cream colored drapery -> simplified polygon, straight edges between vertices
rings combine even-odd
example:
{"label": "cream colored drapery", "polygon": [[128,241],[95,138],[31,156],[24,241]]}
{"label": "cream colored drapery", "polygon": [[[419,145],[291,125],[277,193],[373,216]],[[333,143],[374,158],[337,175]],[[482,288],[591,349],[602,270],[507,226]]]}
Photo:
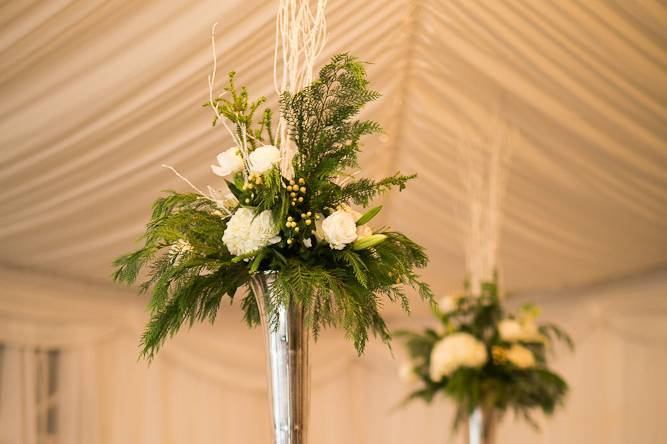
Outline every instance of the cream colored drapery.
{"label": "cream colored drapery", "polygon": [[[575,286],[641,271],[667,262],[667,148],[665,143],[667,106],[667,7],[653,0],[599,1],[332,0],[327,6],[328,42],[320,62],[343,50],[368,61],[370,85],[384,95],[363,114],[385,126],[385,135],[367,140],[362,159],[364,174],[373,177],[416,172],[420,176],[405,192],[388,197],[377,223],[390,225],[428,246],[433,265],[426,277],[439,293],[459,289],[464,261],[455,205],[462,197],[456,146],[462,124],[481,130],[495,110],[518,131],[509,178],[500,259],[508,286],[514,291]],[[162,189],[189,189],[160,164],[172,165],[201,188],[224,185],[208,168],[218,153],[232,145],[223,128],[210,129],[211,113],[200,106],[208,99],[207,77],[210,72],[210,29],[215,21],[219,87],[227,71],[234,70],[253,95],[266,95],[274,108],[273,65],[276,2],[267,0],[229,1],[107,2],[56,0],[45,2],[9,2],[0,6],[0,261],[108,281],[111,258],[131,249],[149,215],[150,203]]]}
{"label": "cream colored drapery", "polygon": [[[143,309],[138,300],[114,297],[105,289],[3,269],[0,273],[4,285],[0,292],[0,342],[4,344],[0,385],[0,444],[37,444],[34,398],[25,394],[34,383],[34,364],[27,358],[35,348],[60,351],[56,387],[58,444],[227,443],[264,444],[269,435],[262,338],[258,331],[247,331],[233,308],[215,327],[201,326],[172,340],[150,367],[136,359]],[[665,324],[667,272],[657,272],[641,278],[565,293],[562,302],[545,297],[544,309],[550,319],[562,324],[572,332],[579,346],[573,355],[561,350],[556,365],[573,387],[565,410],[543,425],[541,434],[508,418],[500,428],[500,442],[527,443],[658,443],[667,430],[661,414],[667,407],[667,386],[661,382],[667,370],[667,329]],[[445,401],[428,408],[418,403],[401,410],[391,411],[408,391],[397,377],[398,361],[380,344],[372,343],[365,357],[357,359],[351,346],[335,334],[327,333],[313,348],[313,443],[394,444],[460,442],[448,432],[453,410]],[[415,327],[425,321],[417,318],[391,322],[394,326]]]}

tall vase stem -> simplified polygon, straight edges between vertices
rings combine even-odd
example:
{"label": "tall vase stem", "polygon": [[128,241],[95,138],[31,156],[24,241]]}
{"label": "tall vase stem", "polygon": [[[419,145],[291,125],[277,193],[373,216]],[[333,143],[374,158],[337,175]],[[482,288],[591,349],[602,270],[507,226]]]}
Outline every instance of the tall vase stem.
{"label": "tall vase stem", "polygon": [[308,444],[308,422],[310,398],[309,393],[310,371],[308,363],[308,352],[309,332],[304,321],[304,311],[301,305],[292,300],[288,306],[278,306],[275,311],[275,318],[271,319],[268,310],[272,282],[275,280],[276,274],[269,272],[254,276],[251,280],[251,286],[256,297],[266,341],[268,379],[274,444]]}
{"label": "tall vase stem", "polygon": [[494,408],[487,408],[477,407],[469,417],[468,420],[468,429],[466,432],[466,444],[495,444],[497,413]]}

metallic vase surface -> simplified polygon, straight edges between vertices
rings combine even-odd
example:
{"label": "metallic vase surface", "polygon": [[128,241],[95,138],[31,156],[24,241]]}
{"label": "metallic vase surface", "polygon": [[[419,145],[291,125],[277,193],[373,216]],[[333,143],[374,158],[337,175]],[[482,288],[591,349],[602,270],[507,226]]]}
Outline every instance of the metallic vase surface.
{"label": "metallic vase surface", "polygon": [[277,319],[270,320],[267,308],[272,283],[276,276],[274,271],[256,274],[251,280],[251,286],[256,297],[266,341],[268,380],[274,444],[308,444],[308,425],[310,401],[310,372],[308,358],[309,331],[305,324],[303,307],[293,301],[287,307],[281,306],[276,309]]}
{"label": "metallic vase surface", "polygon": [[469,417],[468,420],[468,427],[466,433],[466,444],[494,444],[496,436],[497,414],[496,410],[493,408],[485,408],[477,407]]}

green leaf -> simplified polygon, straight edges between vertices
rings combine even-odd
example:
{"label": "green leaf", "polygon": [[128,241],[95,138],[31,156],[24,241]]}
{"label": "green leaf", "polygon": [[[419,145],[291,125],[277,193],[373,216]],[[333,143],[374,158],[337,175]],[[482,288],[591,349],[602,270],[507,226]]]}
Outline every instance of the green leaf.
{"label": "green leaf", "polygon": [[266,248],[264,248],[259,251],[252,262],[251,266],[249,270],[249,274],[252,274],[256,273],[262,260],[265,258],[268,252]]}
{"label": "green leaf", "polygon": [[382,205],[380,205],[370,210],[363,215],[356,221],[356,225],[359,226],[363,225],[367,223],[375,217],[381,210],[382,209]]}
{"label": "green leaf", "polygon": [[363,236],[354,241],[351,245],[351,248],[356,251],[367,249],[378,245],[386,240],[387,236],[383,234],[372,234],[374,235]]}
{"label": "green leaf", "polygon": [[233,183],[227,180],[225,180],[231,193],[232,193],[239,202],[241,202],[243,191],[239,188]]}

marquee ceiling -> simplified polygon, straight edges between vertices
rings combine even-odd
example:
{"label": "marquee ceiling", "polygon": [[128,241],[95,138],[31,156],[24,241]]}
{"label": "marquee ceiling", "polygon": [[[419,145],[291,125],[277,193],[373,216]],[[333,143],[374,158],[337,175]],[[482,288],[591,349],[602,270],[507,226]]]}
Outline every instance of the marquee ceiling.
{"label": "marquee ceiling", "polygon": [[[384,222],[411,235],[428,248],[433,262],[426,275],[439,293],[460,288],[463,259],[455,207],[461,195],[456,144],[463,126],[484,132],[495,110],[517,130],[507,196],[501,257],[503,276],[511,290],[521,292],[579,286],[662,267],[667,261],[667,8],[658,2],[601,2],[330,0],[327,13],[329,40],[322,61],[344,49],[371,63],[368,68],[372,86],[384,94],[365,114],[385,125],[386,135],[368,139],[362,161],[368,176],[417,171],[419,178],[405,192],[385,198]],[[221,128],[210,129],[210,114],[200,106],[206,99],[211,56],[208,38],[212,22],[219,22],[217,40],[220,70],[235,70],[253,94],[266,95],[275,106],[272,79],[275,2],[237,1],[102,2],[53,0],[5,2],[0,10],[0,262],[108,284],[111,259],[131,248],[148,217],[150,203],[163,188],[185,189],[185,185],[159,164],[170,163],[199,186],[219,183],[208,168],[218,152],[232,145]]]}

